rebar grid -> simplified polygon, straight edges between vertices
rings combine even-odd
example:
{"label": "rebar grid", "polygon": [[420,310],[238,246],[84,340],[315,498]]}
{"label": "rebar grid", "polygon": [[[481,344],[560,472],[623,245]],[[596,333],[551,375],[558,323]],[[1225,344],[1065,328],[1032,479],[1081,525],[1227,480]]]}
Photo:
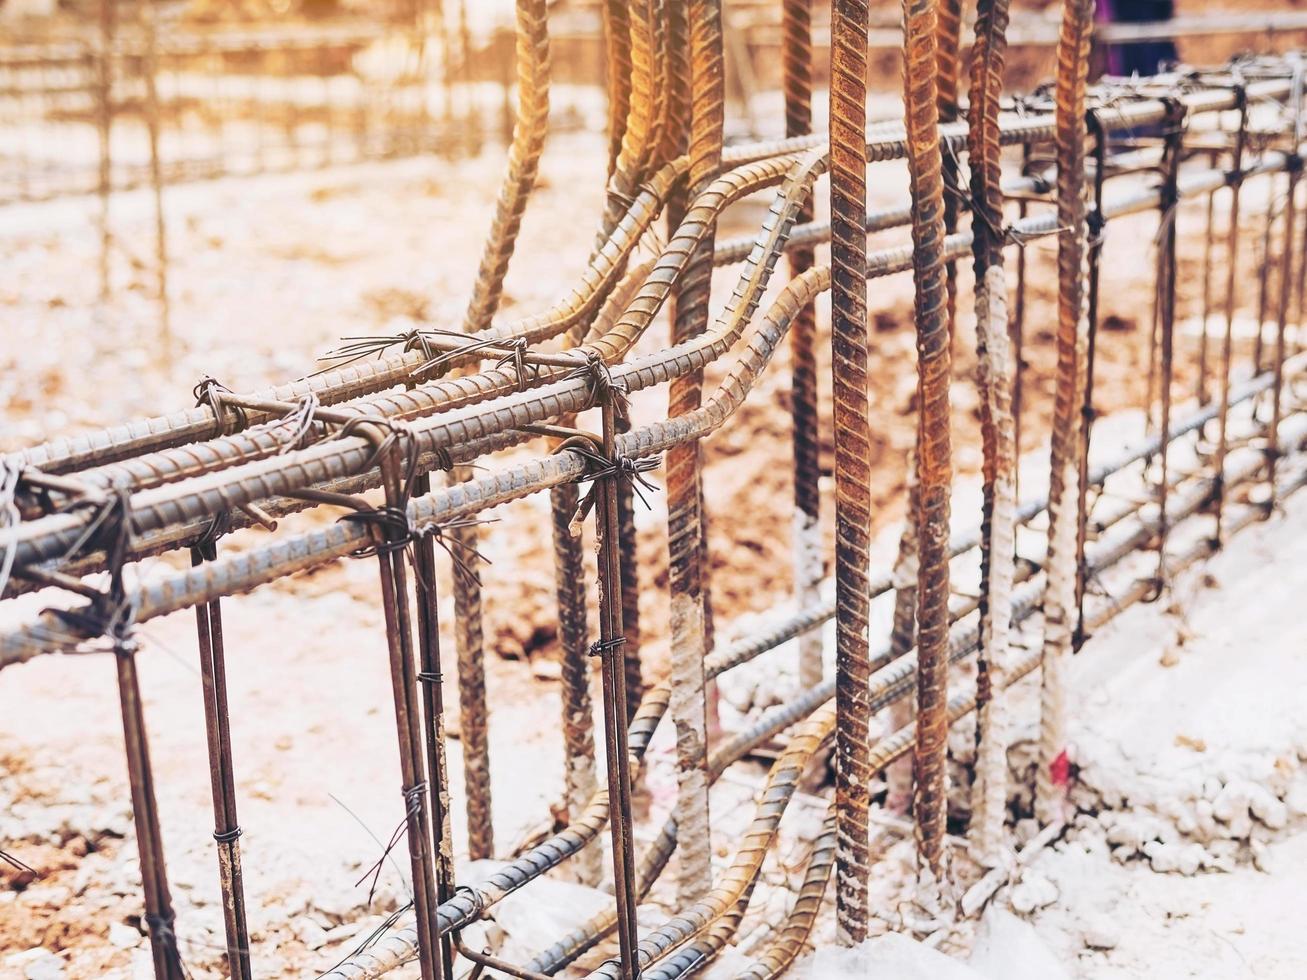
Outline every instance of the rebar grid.
{"label": "rebar grid", "polygon": [[[525,978],[553,975],[617,932],[616,954],[590,976],[673,980],[700,971],[738,935],[799,779],[827,743],[835,744],[835,786],[791,908],[744,977],[778,977],[800,953],[819,915],[832,872],[840,941],[866,938],[870,780],[911,754],[920,867],[930,913],[955,914],[943,826],[948,725],[979,710],[971,843],[980,865],[999,865],[1007,848],[1006,689],[1040,668],[1044,746],[1037,778],[1038,819],[1056,824],[1066,780],[1064,657],[1122,605],[1150,596],[1306,480],[1307,420],[1290,384],[1307,366],[1287,341],[1302,313],[1296,218],[1303,76],[1293,59],[1252,59],[1208,71],[1086,85],[1091,4],[1067,0],[1054,101],[1038,94],[1001,109],[1007,3],[981,0],[966,123],[940,118],[956,111],[957,6],[910,0],[905,9],[905,121],[867,124],[866,4],[835,0],[830,139],[811,135],[811,4],[784,2],[786,141],[722,147],[722,35],[717,2],[691,3],[688,20],[662,3],[606,4],[610,175],[596,243],[583,279],[555,308],[511,323],[493,316],[546,135],[548,6],[519,0],[519,126],[499,207],[462,331],[420,331],[348,344],[327,371],[264,391],[234,394],[208,378],[197,387],[198,407],[5,456],[0,596],[59,589],[75,598],[0,631],[0,668],[108,638],[116,661],[155,975],[181,976],[135,662],[135,626],[183,608],[196,609],[220,883],[231,975],[257,973],[246,920],[231,739],[220,603],[284,576],[351,556],[379,561],[413,907],[325,976],[374,977],[416,957],[424,979],[451,976],[460,960]],[[476,523],[500,503],[550,493],[563,656],[563,826],[477,882],[454,881],[434,545],[452,558],[471,857],[494,856],[488,735],[495,708],[485,691]],[[791,351],[797,611],[720,649],[710,639],[702,508],[713,468],[704,469],[698,443],[731,420],[788,339]],[[1158,210],[1156,428],[1144,444],[1091,467],[1092,368],[1104,226]],[[919,379],[914,502],[901,568],[871,570],[871,436],[879,407],[868,388],[867,282],[913,272]],[[1049,433],[1051,448],[1049,497],[1017,505],[1015,478],[1020,364],[1009,351],[1004,251],[1050,235],[1058,244],[1057,398]],[[1230,190],[1231,224],[1224,250],[1227,296],[1216,400],[1207,396],[1204,340],[1195,403],[1175,402],[1178,208]],[[566,863],[587,883],[612,882],[613,905],[522,966],[468,948],[460,933],[505,897]],[[951,532],[951,298],[960,295],[948,267],[972,255],[985,491],[972,531]],[[1233,345],[1240,190],[1253,180],[1285,194],[1282,243],[1256,273],[1278,265],[1274,343],[1240,364]],[[639,596],[632,502],[653,489],[657,456],[666,454],[672,674],[658,681],[642,674],[633,603]],[[708,731],[706,691],[713,678],[802,638],[794,697],[735,734]],[[637,861],[632,783],[662,717],[676,725],[679,800],[675,814]],[[735,761],[789,731],[747,826],[728,832],[709,821],[709,788]],[[342,521],[219,555],[216,542],[228,531],[308,508],[344,509]],[[819,428],[834,424],[835,599],[821,597]],[[676,854],[680,873],[676,915],[642,936],[634,912]],[[715,224],[743,196],[770,192],[771,207],[752,241],[716,241]],[[911,176],[903,206],[867,211],[868,166],[905,159]],[[833,402],[817,398],[815,298],[830,289]],[[1104,512],[1088,489],[1154,478],[1157,499]],[[979,549],[981,594],[950,609],[950,561]],[[1055,197],[1045,173],[1003,177],[1003,146],[1057,157]],[[143,557],[188,546],[192,568],[129,582],[125,572]],[[580,531],[591,520],[597,547],[597,638],[592,642]],[[903,601],[892,638],[868,635],[869,603],[896,588]],[[917,718],[875,742],[870,719],[917,691]],[[649,354],[632,353],[669,300],[675,309],[671,342]],[[631,412],[629,395],[657,387],[669,396],[667,418],[647,422]],[[708,310],[711,268],[743,263],[717,319]],[[1170,458],[1215,422],[1220,444],[1183,471]],[[591,660],[598,660],[606,776],[597,780]],[[1017,554],[1014,529],[1039,519],[1048,525],[1044,554]],[[670,230],[653,259],[633,265],[636,246],[661,216]],[[976,690],[950,693],[950,669],[977,653]],[[1042,630],[1043,647],[1018,659],[1007,649],[1010,630]],[[911,242],[869,251],[866,233],[907,226]],[[829,173],[831,222],[813,222],[813,187]],[[1160,573],[1137,581],[1123,562],[1155,549]],[[1086,578],[1119,574],[1117,600],[1088,596]],[[834,675],[824,675],[819,627],[835,620]],[[761,304],[784,252],[792,277],[765,309]],[[1214,520],[1215,531],[1177,547],[1175,529]],[[730,842],[730,862],[713,871],[712,834]],[[612,844],[609,873],[597,867],[605,828]],[[701,372],[711,364],[723,380],[705,392]],[[1252,503],[1237,503],[1236,485],[1261,489]],[[828,240],[832,260],[819,265],[812,246]],[[597,409],[600,432],[577,427]],[[1212,303],[1202,278],[1204,332]],[[1009,223],[1004,196],[1022,203]]]}

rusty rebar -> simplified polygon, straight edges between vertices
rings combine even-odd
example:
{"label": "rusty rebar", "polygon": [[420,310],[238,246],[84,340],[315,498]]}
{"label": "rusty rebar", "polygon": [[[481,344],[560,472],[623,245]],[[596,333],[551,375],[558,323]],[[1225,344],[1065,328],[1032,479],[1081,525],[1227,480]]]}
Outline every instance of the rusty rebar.
{"label": "rusty rebar", "polygon": [[[575,484],[564,484],[550,490],[560,645],[560,675],[564,753],[565,800],[569,819],[575,819],[593,796],[596,786],[593,710],[590,688],[589,634],[586,604],[586,579],[580,530],[572,525],[580,497]],[[597,885],[599,880],[601,855],[598,848],[588,848],[578,860],[577,877],[582,884]]]}
{"label": "rusty rebar", "polygon": [[[248,980],[252,977],[249,930],[247,925],[239,840],[242,833],[238,818],[231,744],[224,643],[220,598],[195,607],[207,746],[214,817],[214,830],[229,970],[234,980]],[[207,536],[191,548],[191,563],[196,566],[207,560],[216,560],[216,542]]]}
{"label": "rusty rebar", "polygon": [[[809,303],[800,311],[790,329],[791,403],[795,513],[794,518],[794,589],[797,602],[805,606],[816,600],[824,569],[820,524],[820,452],[816,349],[816,304]],[[812,131],[812,0],[783,0],[781,13],[783,81],[786,137],[802,136]],[[809,633],[799,639],[798,676],[800,688],[811,687],[823,679],[822,644],[819,634]],[[790,277],[798,277],[814,265],[814,251],[809,248],[798,248],[789,252]],[[812,221],[815,208],[809,203],[800,212],[798,221]]]}
{"label": "rusty rebar", "polygon": [[1266,478],[1269,492],[1266,504],[1267,515],[1276,507],[1276,471],[1280,451],[1279,428],[1283,412],[1283,389],[1284,365],[1287,351],[1286,336],[1290,311],[1290,296],[1292,285],[1296,211],[1296,193],[1303,166],[1303,159],[1299,154],[1299,147],[1295,145],[1289,157],[1287,184],[1284,209],[1284,228],[1279,270],[1275,344],[1271,369],[1274,377],[1271,393],[1271,419],[1267,434],[1266,457]]}
{"label": "rusty rebar", "polygon": [[1057,222],[1064,230],[1058,241],[1058,288],[1057,371],[1051,439],[1048,550],[1041,680],[1040,754],[1037,772],[1036,816],[1045,825],[1059,819],[1067,773],[1065,741],[1066,711],[1065,672],[1070,651],[1075,585],[1075,550],[1078,446],[1080,437],[1079,414],[1083,399],[1086,332],[1083,275],[1087,240],[1084,170],[1086,132],[1085,93],[1094,4],[1088,0],[1065,0],[1057,56],[1056,103],[1057,137]]}
{"label": "rusty rebar", "polygon": [[1007,803],[1007,712],[1004,695],[1009,658],[1008,644],[1015,551],[1015,471],[1017,463],[1012,406],[1012,382],[1008,336],[1007,285],[1003,261],[1003,207],[998,117],[1005,59],[1008,18],[1008,0],[979,0],[971,67],[969,153],[973,207],[972,228],[975,280],[977,348],[977,380],[981,398],[982,446],[984,455],[980,600],[982,640],[977,661],[977,744],[971,828],[972,843],[978,857],[989,863],[996,863]]}
{"label": "rusty rebar", "polygon": [[[706,528],[703,512],[702,449],[696,440],[675,446],[665,455],[668,517],[668,573],[671,609],[671,666],[674,688],[672,715],[676,733],[678,769],[677,821],[684,830],[680,849],[678,890],[680,900],[688,904],[701,894],[711,877],[711,844],[707,787],[708,695],[702,668],[705,654]],[[692,0],[687,11],[689,20],[690,169],[688,175],[690,197],[697,197],[719,173],[724,119],[724,75],[720,0]],[[714,228],[710,225],[687,263],[674,299],[672,344],[696,337],[708,326]],[[701,406],[702,371],[675,379],[669,384],[668,417],[674,419]]]}
{"label": "rusty rebar", "polygon": [[487,327],[500,305],[504,281],[514,250],[528,199],[534,187],[548,131],[550,57],[547,0],[516,0],[516,66],[518,99],[507,172],[502,186],[463,324],[463,332],[473,332]]}
{"label": "rusty rebar", "polygon": [[867,153],[865,143],[868,6],[865,0],[832,0],[830,121],[831,185],[832,374],[835,434],[836,550],[836,669],[837,693],[836,752],[837,864],[837,924],[839,941],[846,946],[858,944],[867,937],[869,772],[866,757],[870,721],[866,689],[869,674],[867,582],[869,567],[870,482],[870,429],[867,384],[868,334],[866,290],[866,241],[861,219],[865,210]]}
{"label": "rusty rebar", "polygon": [[[1214,466],[1216,475],[1213,504],[1214,516],[1213,540],[1219,548],[1223,541],[1225,500],[1224,474],[1228,445],[1228,424],[1233,344],[1234,318],[1238,300],[1238,261],[1241,235],[1240,220],[1240,204],[1243,179],[1243,160],[1247,139],[1248,107],[1244,85],[1240,82],[1233,87],[1238,99],[1238,123],[1227,181],[1230,188],[1230,203],[1225,245],[1225,261],[1226,265],[1224,315],[1225,322],[1221,348],[1218,435]],[[1260,335],[1260,322],[1256,327]]]}
{"label": "rusty rebar", "polygon": [[937,0],[905,0],[904,86],[905,126],[909,140],[908,162],[913,201],[913,261],[918,382],[918,441],[917,462],[920,502],[916,515],[918,526],[918,639],[919,657],[913,809],[921,874],[928,888],[943,886],[946,872],[943,844],[946,812],[947,666],[949,575],[947,547],[952,476],[949,393],[951,362],[945,258],[944,187],[939,132],[938,88],[932,68],[937,58]]}

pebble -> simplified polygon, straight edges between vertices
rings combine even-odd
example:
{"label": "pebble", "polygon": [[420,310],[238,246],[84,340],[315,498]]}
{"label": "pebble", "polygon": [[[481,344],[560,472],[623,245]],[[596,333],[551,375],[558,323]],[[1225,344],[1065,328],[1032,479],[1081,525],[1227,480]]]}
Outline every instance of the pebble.
{"label": "pebble", "polygon": [[108,940],[113,946],[123,949],[129,949],[134,948],[140,944],[143,937],[139,930],[123,922],[111,922],[108,929]]}
{"label": "pebble", "polygon": [[7,966],[21,968],[21,977],[25,980],[63,980],[65,973],[64,963],[61,958],[49,950],[42,947],[35,947],[28,950],[7,956],[5,962]]}
{"label": "pebble", "polygon": [[291,920],[290,925],[292,934],[310,950],[317,950],[327,943],[327,932],[316,922],[308,916],[301,915]]}
{"label": "pebble", "polygon": [[1300,782],[1294,784],[1289,790],[1285,798],[1285,804],[1292,815],[1296,817],[1307,816],[1307,786]]}
{"label": "pebble", "polygon": [[1254,786],[1249,801],[1250,809],[1253,815],[1267,827],[1273,830],[1279,830],[1284,828],[1288,821],[1288,809],[1285,804],[1264,788],[1260,786]]}
{"label": "pebble", "polygon": [[1022,875],[1022,880],[1011,888],[1010,900],[1013,908],[1020,913],[1027,914],[1035,910],[1053,904],[1059,897],[1058,887],[1045,876],[1036,872],[1027,871]]}
{"label": "pebble", "polygon": [[1120,942],[1120,931],[1116,924],[1106,918],[1099,918],[1088,923],[1083,930],[1082,937],[1085,945],[1091,949],[1102,950],[1114,949]]}
{"label": "pebble", "polygon": [[1254,867],[1261,872],[1269,874],[1273,872],[1275,862],[1273,860],[1269,848],[1262,842],[1255,840],[1250,842],[1250,846]]}

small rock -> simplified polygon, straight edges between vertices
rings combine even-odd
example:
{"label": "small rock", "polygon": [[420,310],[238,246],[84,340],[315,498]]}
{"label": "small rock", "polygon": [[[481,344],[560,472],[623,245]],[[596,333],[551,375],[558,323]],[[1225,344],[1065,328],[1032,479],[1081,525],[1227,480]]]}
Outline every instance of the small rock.
{"label": "small rock", "polygon": [[1249,804],[1252,814],[1266,826],[1273,830],[1279,830],[1284,828],[1288,821],[1288,807],[1267,790],[1259,786],[1250,796]]}
{"label": "small rock", "polygon": [[1203,863],[1207,853],[1200,844],[1189,844],[1180,848],[1177,857],[1177,871],[1186,876],[1193,876],[1198,872]]}
{"label": "small rock", "polygon": [[532,659],[531,664],[533,677],[538,680],[545,681],[558,681],[561,675],[561,664],[553,658],[540,656]]}
{"label": "small rock", "polygon": [[36,955],[22,963],[24,980],[64,980],[65,974],[64,961],[58,956],[43,948],[38,948]]}
{"label": "small rock", "polygon": [[1294,817],[1307,816],[1307,786],[1297,783],[1291,787],[1285,798],[1285,804]]}
{"label": "small rock", "polygon": [[123,949],[129,949],[134,948],[140,944],[143,937],[139,930],[123,922],[111,922],[108,929],[108,940],[113,946]]}
{"label": "small rock", "polygon": [[301,915],[291,920],[290,927],[294,936],[310,950],[317,950],[326,944],[326,931],[310,917]]}
{"label": "small rock", "polygon": [[1114,949],[1120,942],[1120,931],[1116,924],[1106,918],[1099,918],[1088,922],[1083,930],[1082,937],[1085,945],[1091,949],[1102,950]]}
{"label": "small rock", "polygon": [[1272,873],[1274,865],[1269,848],[1262,842],[1254,840],[1250,842],[1250,847],[1254,866],[1260,871],[1268,874]]}
{"label": "small rock", "polygon": [[1026,914],[1055,903],[1059,895],[1056,885],[1045,876],[1036,872],[1027,871],[1020,882],[1011,888],[1011,904],[1016,911]]}

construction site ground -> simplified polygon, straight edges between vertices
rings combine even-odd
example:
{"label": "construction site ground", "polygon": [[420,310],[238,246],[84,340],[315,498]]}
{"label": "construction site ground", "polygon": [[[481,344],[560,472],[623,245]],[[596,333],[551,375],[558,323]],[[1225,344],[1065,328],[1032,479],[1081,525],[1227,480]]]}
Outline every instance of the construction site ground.
{"label": "construction site ground", "polygon": [[[113,299],[99,302],[97,203],[88,197],[7,209],[1,225],[0,449],[183,407],[205,374],[243,391],[304,374],[342,337],[458,325],[497,189],[503,151],[493,148],[474,160],[415,160],[179,186],[167,191],[173,335],[171,360],[163,367],[153,288],[153,217],[146,192],[114,199]],[[303,976],[330,967],[405,897],[396,864],[383,865],[370,907],[366,875],[400,816],[399,781],[375,566],[345,561],[223,603],[246,885],[258,976]],[[1307,509],[1296,501],[1163,601],[1136,610],[1085,648],[1076,672],[1095,702],[1079,738],[1097,751],[1098,783],[1145,784],[1158,796],[1225,776],[1232,755],[1267,760],[1296,780],[1307,749],[1302,648],[1307,632],[1296,606],[1307,572],[1285,541],[1307,535]],[[95,654],[41,659],[0,676],[0,846],[40,872],[38,878],[0,864],[0,976],[130,977],[149,973],[111,656]],[[1303,810],[1289,817],[1225,870],[1156,872],[1148,862],[1068,839],[1036,861],[1031,879],[1053,902],[1013,898],[1069,977],[1302,977],[1307,946],[1294,921],[1294,890],[1307,865]],[[562,792],[552,561],[544,500],[503,507],[486,568],[488,680],[491,720],[496,848],[504,853],[546,823]],[[223,947],[193,617],[187,612],[145,625],[140,666],[182,954],[195,976],[219,975]],[[715,621],[726,639],[788,602],[790,466],[787,357],[774,363],[737,425],[707,443]],[[604,140],[581,132],[552,141],[507,282],[505,317],[543,310],[583,269],[602,207]],[[910,277],[871,283],[875,531],[891,542],[901,511],[915,387]],[[1100,411],[1139,408],[1144,396],[1152,279],[1135,273],[1150,257],[1156,214],[1114,224],[1107,243],[1096,390]],[[1056,248],[1050,239],[1027,247],[1031,273],[1026,339],[1026,411],[1043,420],[1051,410]],[[649,675],[662,673],[667,643],[665,503],[655,494],[640,514],[643,654]],[[1201,278],[1201,210],[1183,208],[1178,399],[1192,392]],[[955,386],[955,468],[965,477],[979,470],[978,404],[969,386]],[[528,952],[589,912],[579,898],[558,927],[503,910],[514,952]],[[664,813],[674,788],[667,742],[653,751],[645,807]],[[762,767],[752,762],[724,781],[716,812],[746,811]],[[973,365],[970,311],[959,313],[955,375],[969,378]],[[756,226],[766,200],[728,215],[718,233],[727,238]],[[873,205],[899,203],[906,181],[872,187]],[[728,296],[735,272],[717,270],[715,306]],[[655,398],[635,398],[638,418],[665,412]],[[1256,285],[1241,282],[1240,309],[1255,309]],[[829,344],[819,368],[823,399],[829,398]],[[249,547],[263,532],[245,531],[223,548]],[[874,236],[873,246],[905,241],[903,229]],[[177,556],[147,562],[145,572],[181,565]],[[661,317],[643,349],[666,342]],[[291,519],[303,525],[335,519],[316,512]],[[825,473],[833,454],[829,429],[822,434]],[[1250,218],[1245,239],[1251,248],[1261,224]],[[31,595],[12,614],[50,600]],[[723,833],[715,847],[728,857],[732,839]],[[455,742],[452,783],[462,785]]]}

